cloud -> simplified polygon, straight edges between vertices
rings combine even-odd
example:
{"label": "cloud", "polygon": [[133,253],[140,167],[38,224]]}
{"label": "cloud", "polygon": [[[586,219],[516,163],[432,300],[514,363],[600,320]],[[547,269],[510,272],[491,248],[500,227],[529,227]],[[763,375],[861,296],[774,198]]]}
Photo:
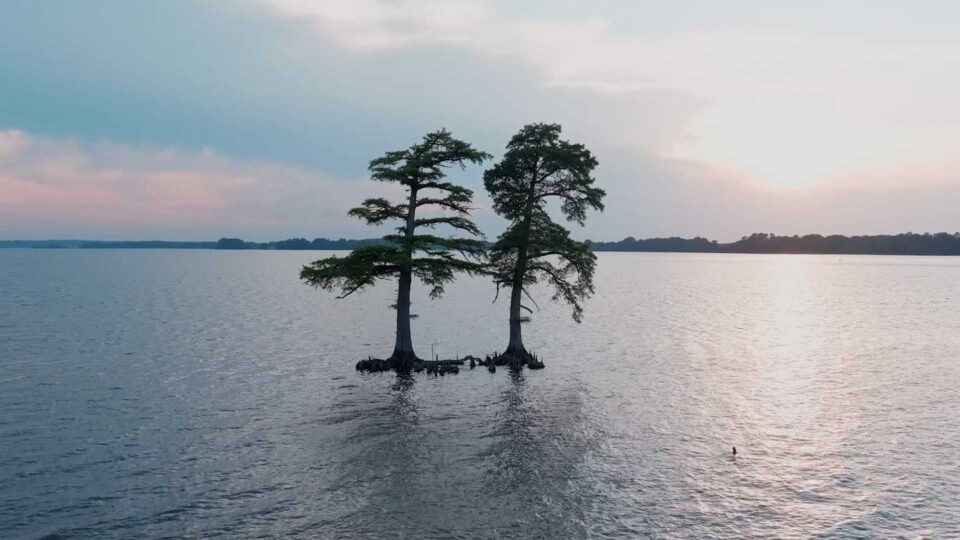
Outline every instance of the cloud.
{"label": "cloud", "polygon": [[79,236],[105,234],[112,238],[168,237],[208,239],[220,233],[260,238],[289,235],[358,235],[371,234],[360,224],[346,217],[347,210],[368,196],[392,192],[391,187],[359,179],[341,180],[310,170],[285,165],[236,160],[210,149],[190,153],[170,148],[136,147],[104,141],[91,143],[78,140],[35,137],[16,130],[0,131],[0,229],[3,237],[71,234]]}
{"label": "cloud", "polygon": [[702,236],[728,242],[752,232],[769,232],[779,234],[883,234],[909,231],[918,232],[960,231],[960,215],[954,210],[960,206],[960,174],[936,172],[928,169],[902,169],[895,172],[866,171],[855,175],[827,178],[815,185],[802,187],[779,187],[762,182],[741,170],[717,166],[703,161],[664,158],[652,153],[633,153],[628,160],[603,166],[602,179],[617,186],[605,212],[592,218],[587,230],[577,235],[606,240],[597,231],[626,231],[636,237],[673,236]]}
{"label": "cloud", "polygon": [[9,159],[12,160],[22,153],[24,149],[29,143],[25,134],[18,130],[9,130],[4,132],[0,132],[0,164]]}
{"label": "cloud", "polygon": [[[235,235],[260,240],[297,236],[370,237],[381,233],[345,216],[347,210],[368,196],[399,197],[397,187],[360,178],[340,179],[311,170],[280,164],[239,160],[210,149],[192,152],[175,149],[32,136],[17,130],[0,131],[0,238],[50,237],[204,239]],[[784,189],[759,183],[741,172],[691,160],[667,159],[652,153],[637,153],[621,148],[601,146],[593,150],[609,157],[598,171],[599,183],[611,192],[605,213],[591,216],[587,229],[574,228],[579,238],[616,239],[625,236],[704,236],[727,241],[756,230],[784,234],[960,230],[960,178],[915,169],[838,178],[815,189]],[[502,222],[490,213],[488,197],[481,191],[476,194],[477,220],[492,238],[502,229]]]}
{"label": "cloud", "polygon": [[[319,2],[308,0],[258,0],[283,16],[307,20],[344,48],[366,53],[379,53],[428,46],[457,46],[484,57],[519,58],[542,70],[547,85],[586,87],[603,91],[629,91],[650,88],[707,95],[734,92],[792,88],[822,92],[851,85],[875,87],[878,82],[906,87],[917,81],[915,75],[950,74],[959,63],[960,41],[925,29],[917,35],[869,25],[855,33],[811,25],[792,27],[780,25],[705,25],[688,28],[624,28],[601,7],[581,6],[577,15],[559,19],[549,10],[522,17],[512,5],[489,1],[431,0],[331,0]],[[690,19],[690,9],[674,6],[642,13],[655,21],[670,13]],[[944,4],[914,16],[926,19],[957,14],[957,8]],[[832,13],[836,19],[863,15],[853,6],[839,7]],[[889,78],[890,69],[900,70],[904,77]],[[728,11],[738,12],[734,4]]]}
{"label": "cloud", "polygon": [[[752,232],[859,232],[958,228],[960,215],[941,209],[960,189],[953,141],[960,137],[960,109],[952,105],[960,89],[954,3],[923,2],[922,11],[901,2],[774,3],[745,0],[720,3],[598,2],[335,1],[253,0],[228,4],[176,1],[149,5],[111,0],[95,15],[81,3],[66,3],[51,11],[36,3],[13,3],[0,20],[0,84],[0,130],[8,128],[0,144],[1,201],[0,236],[60,236],[69,231],[106,237],[213,237],[230,233],[260,239],[296,235],[369,236],[376,233],[343,215],[345,209],[385,187],[364,180],[366,162],[387,150],[404,147],[441,125],[495,155],[522,124],[535,121],[560,122],[568,138],[585,144],[599,157],[598,181],[610,194],[606,213],[591,217],[577,236],[599,239],[674,234],[734,238]],[[485,205],[478,168],[457,177]],[[476,217],[489,236],[501,231],[501,223],[487,212]]]}
{"label": "cloud", "polygon": [[374,0],[357,0],[349,2],[316,2],[308,0],[270,0],[269,4],[285,16],[310,18],[340,43],[351,48],[367,51],[377,51],[440,43],[467,43],[468,36],[489,21],[489,5],[482,1],[457,0],[440,2],[427,0],[409,0],[391,3]]}
{"label": "cloud", "polygon": [[[720,13],[707,6],[697,7],[710,15],[700,25],[684,26],[676,22],[691,17],[691,7],[674,6],[648,10],[611,3],[598,7],[580,6],[576,16],[557,17],[552,9],[524,16],[512,4],[431,0],[361,1],[260,0],[284,16],[307,21],[346,50],[359,55],[396,55],[421,48],[454,49],[495,62],[520,62],[535,71],[545,97],[551,89],[586,90],[598,101],[618,102],[622,118],[604,118],[597,131],[625,131],[631,122],[644,122],[632,112],[685,100],[688,114],[677,116],[669,135],[652,146],[650,135],[634,139],[633,149],[658,151],[668,157],[698,160],[744,169],[770,183],[791,186],[810,184],[832,176],[857,173],[866,168],[899,168],[923,166],[947,160],[955,154],[954,142],[960,135],[960,109],[952,105],[960,89],[960,40],[936,21],[960,16],[955,4],[931,2],[905,12],[903,4],[875,3],[867,14],[858,3],[832,4],[828,12],[817,6],[783,9],[791,17],[775,18],[753,2],[733,2]],[[641,12],[664,28],[619,22],[606,13]],[[749,20],[748,13],[766,14],[768,20],[752,24],[721,23],[728,17]],[[905,16],[924,22],[916,27],[902,21]],[[809,20],[819,13],[832,22]]]}

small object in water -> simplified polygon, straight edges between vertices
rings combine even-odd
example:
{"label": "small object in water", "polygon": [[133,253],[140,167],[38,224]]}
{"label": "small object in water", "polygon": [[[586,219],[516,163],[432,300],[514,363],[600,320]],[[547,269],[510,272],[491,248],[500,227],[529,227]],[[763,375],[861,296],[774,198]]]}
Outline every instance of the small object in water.
{"label": "small object in water", "polygon": [[732,453],[735,457],[737,454],[737,450],[735,446],[732,449]]}

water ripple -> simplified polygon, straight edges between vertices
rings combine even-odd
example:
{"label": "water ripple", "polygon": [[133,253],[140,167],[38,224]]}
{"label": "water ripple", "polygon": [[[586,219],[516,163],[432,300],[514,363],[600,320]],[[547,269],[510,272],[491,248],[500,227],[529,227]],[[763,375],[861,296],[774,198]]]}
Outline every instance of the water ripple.
{"label": "water ripple", "polygon": [[[0,538],[258,537],[575,538],[767,538],[960,537],[960,427],[955,410],[960,398],[960,259],[848,257],[841,266],[829,257],[601,253],[596,290],[583,325],[574,325],[562,306],[546,303],[525,331],[528,344],[549,362],[547,370],[519,374],[481,370],[440,378],[356,374],[355,359],[388,352],[392,344],[389,286],[338,302],[297,283],[296,269],[317,254],[286,252],[0,250]],[[505,305],[476,301],[492,292],[483,281],[462,280],[439,302],[417,296],[416,347],[445,355],[484,354],[503,348]]]}

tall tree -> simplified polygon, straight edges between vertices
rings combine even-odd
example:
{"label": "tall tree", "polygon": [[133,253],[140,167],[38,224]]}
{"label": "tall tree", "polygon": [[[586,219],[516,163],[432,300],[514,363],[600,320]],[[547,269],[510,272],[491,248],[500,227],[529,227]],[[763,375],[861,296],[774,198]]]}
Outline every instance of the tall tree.
{"label": "tall tree", "polygon": [[553,220],[546,210],[549,200],[559,200],[561,212],[567,220],[583,225],[588,208],[603,211],[604,190],[594,187],[594,179],[591,175],[598,162],[583,145],[560,139],[561,126],[556,124],[532,124],[524,127],[509,141],[503,159],[484,173],[484,183],[493,200],[495,211],[510,221],[507,230],[501,234],[490,250],[490,262],[498,295],[501,287],[510,289],[509,342],[498,363],[519,366],[542,367],[525,348],[522,339],[521,324],[530,319],[522,315],[522,310],[532,313],[531,309],[522,303],[524,295],[531,299],[528,286],[544,281],[554,288],[553,300],[561,300],[571,305],[573,319],[580,323],[583,311],[580,302],[594,292],[593,277],[596,258],[586,243],[572,240],[567,229]]}
{"label": "tall tree", "polygon": [[[468,217],[473,194],[471,190],[445,180],[447,169],[454,166],[464,170],[469,163],[480,164],[491,156],[454,137],[442,128],[423,137],[422,141],[404,150],[388,152],[370,163],[371,178],[378,181],[396,183],[405,187],[406,197],[403,202],[394,203],[384,198],[368,199],[348,213],[373,226],[392,220],[400,220],[397,233],[385,236],[386,244],[362,247],[343,257],[334,256],[316,261],[302,268],[300,277],[309,284],[329,291],[340,290],[340,299],[362,290],[383,279],[397,279],[396,322],[396,338],[394,350],[386,365],[399,370],[409,369],[419,361],[413,349],[411,330],[410,294],[413,276],[432,288],[429,295],[435,299],[443,294],[445,285],[460,272],[471,274],[482,273],[485,244],[480,231]],[[459,231],[475,238],[441,236],[431,231],[437,227]],[[442,210],[427,217],[418,217],[418,210],[426,207]]]}

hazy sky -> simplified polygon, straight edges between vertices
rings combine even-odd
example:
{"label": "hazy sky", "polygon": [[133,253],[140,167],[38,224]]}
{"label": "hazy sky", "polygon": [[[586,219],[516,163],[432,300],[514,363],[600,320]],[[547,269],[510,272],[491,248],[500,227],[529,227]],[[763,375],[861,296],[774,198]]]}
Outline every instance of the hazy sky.
{"label": "hazy sky", "polygon": [[[949,1],[639,1],[248,0],[135,2],[13,0],[0,3],[0,238],[209,239],[227,235],[262,241],[292,236],[367,237],[377,234],[344,214],[352,204],[390,188],[367,180],[366,163],[384,151],[406,147],[428,131],[442,127],[499,157],[509,136],[528,122],[560,122],[568,138],[585,144],[598,156],[597,180],[609,193],[606,213],[591,216],[576,237],[597,239],[700,235],[727,241],[752,232],[861,234],[960,230],[960,3]],[[481,169],[473,168],[457,178],[477,190],[477,220],[491,236],[501,227],[482,194]]]}

